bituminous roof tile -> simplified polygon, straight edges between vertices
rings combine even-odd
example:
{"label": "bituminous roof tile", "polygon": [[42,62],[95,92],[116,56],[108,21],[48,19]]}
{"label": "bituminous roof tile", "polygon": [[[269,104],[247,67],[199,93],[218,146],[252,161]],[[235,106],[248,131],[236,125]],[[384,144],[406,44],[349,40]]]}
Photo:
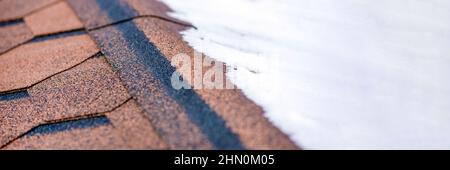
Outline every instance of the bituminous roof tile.
{"label": "bituminous roof tile", "polygon": [[0,22],[8,21],[13,20],[19,19],[32,12],[41,8],[45,7],[45,6],[58,1],[59,0],[4,0],[0,1]]}
{"label": "bituminous roof tile", "polygon": [[130,100],[122,106],[118,108],[113,111],[106,113],[106,115],[123,138],[126,142],[130,150],[131,149],[166,149],[167,147],[160,137],[158,133],[153,129],[153,127],[143,111],[137,104],[134,100]]}
{"label": "bituminous roof tile", "polygon": [[[108,61],[103,57],[93,57],[89,59],[78,56],[71,56],[77,59],[68,59],[57,54],[79,55],[80,51],[94,51],[92,45],[88,45],[84,48],[71,50],[68,42],[61,42],[66,37],[25,44],[25,48],[19,47],[1,55],[0,59],[9,58],[9,62],[0,62],[0,93],[23,88],[29,89],[8,96],[0,95],[0,147],[8,144],[6,149],[19,149],[23,148],[38,149],[107,149],[128,148],[139,149],[143,148],[159,149],[298,149],[298,147],[284,134],[270,123],[263,115],[263,110],[248,98],[239,90],[176,90],[171,87],[170,78],[175,69],[170,63],[170,58],[176,54],[183,53],[193,56],[194,50],[185,43],[178,32],[187,29],[186,24],[167,16],[168,8],[160,2],[153,0],[67,0],[87,29],[98,28],[89,33],[100,46]],[[45,34],[63,31],[55,29],[54,25],[40,26],[38,21],[55,22],[48,19],[52,11],[67,12],[67,6],[61,7],[64,2],[59,2],[37,12],[37,8],[26,12],[36,11],[26,19],[38,34]],[[55,42],[56,49],[41,44],[42,48],[32,50],[31,45]],[[74,123],[85,120],[89,125],[82,128],[60,128],[63,127],[80,127],[69,123]],[[4,63],[15,63],[3,75],[1,70]],[[21,54],[20,50],[31,55],[31,59],[12,56]],[[4,76],[12,78],[11,83],[2,82]],[[26,135],[14,140],[32,128],[36,128]],[[127,21],[111,26],[106,26],[119,21]],[[73,43],[77,47],[87,43]],[[102,113],[100,117],[92,118],[98,113]],[[69,119],[81,120],[65,122]],[[144,18],[135,18],[138,16],[148,16]],[[54,29],[50,31],[46,27]]]}
{"label": "bituminous roof tile", "polygon": [[24,18],[25,23],[29,26],[35,36],[42,35],[72,30],[83,28],[83,24],[79,20],[76,15],[65,1],[62,1],[57,3],[35,12],[29,15]]}
{"label": "bituminous roof tile", "polygon": [[22,22],[16,22],[18,23],[9,24],[4,26],[0,26],[0,35],[1,39],[0,44],[0,54],[1,54],[33,38],[33,35],[30,29]]}
{"label": "bituminous roof tile", "polygon": [[28,43],[20,46],[4,54],[0,55],[0,92],[9,91],[28,87],[50,76],[73,66],[83,61],[97,53],[99,50],[95,44],[88,35],[84,34],[85,35],[78,35],[55,39],[47,40],[39,42]]}
{"label": "bituminous roof tile", "polygon": [[34,127],[46,123],[88,116],[97,113],[101,113],[109,111],[119,106],[129,99],[130,97],[115,73],[114,73],[104,57],[94,57],[71,69],[51,77],[33,86],[27,90],[28,96],[20,99],[0,101],[0,146],[3,146]]}

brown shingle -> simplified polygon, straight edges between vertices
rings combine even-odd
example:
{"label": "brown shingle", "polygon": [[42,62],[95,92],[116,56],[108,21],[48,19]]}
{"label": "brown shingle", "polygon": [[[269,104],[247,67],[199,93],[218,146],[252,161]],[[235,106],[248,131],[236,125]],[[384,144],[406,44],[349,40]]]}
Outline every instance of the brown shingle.
{"label": "brown shingle", "polygon": [[58,72],[62,71],[75,65],[92,56],[98,52],[98,48],[88,35],[78,35],[62,38],[49,40],[25,44],[14,49],[4,54],[0,55],[0,92],[9,91],[28,87]]}
{"label": "brown shingle", "polygon": [[134,100],[130,100],[119,108],[113,111],[106,113],[106,115],[111,121],[114,126],[119,132],[123,138],[126,142],[130,149],[165,149],[166,145],[165,144],[153,128],[148,119],[144,114],[143,110],[138,106]]}
{"label": "brown shingle", "polygon": [[59,1],[57,0],[3,0],[1,1],[0,2],[0,22],[18,19],[34,11],[44,7],[54,2]]}
{"label": "brown shingle", "polygon": [[33,38],[33,35],[30,29],[22,22],[19,22],[4,26],[0,26],[0,35],[1,39],[0,44],[0,54],[1,54]]}
{"label": "brown shingle", "polygon": [[25,23],[29,26],[35,36],[48,34],[66,31],[71,30],[78,29],[83,27],[82,23],[79,21],[76,15],[68,5],[65,1],[62,1],[57,3],[40,10],[29,15],[24,18]]}
{"label": "brown shingle", "polygon": [[71,69],[43,81],[27,90],[29,96],[24,98],[13,100],[0,101],[0,146],[4,145],[32,128],[42,124],[87,116],[92,114],[110,111],[120,105],[127,101],[130,97],[116,75],[103,57],[94,57]]}

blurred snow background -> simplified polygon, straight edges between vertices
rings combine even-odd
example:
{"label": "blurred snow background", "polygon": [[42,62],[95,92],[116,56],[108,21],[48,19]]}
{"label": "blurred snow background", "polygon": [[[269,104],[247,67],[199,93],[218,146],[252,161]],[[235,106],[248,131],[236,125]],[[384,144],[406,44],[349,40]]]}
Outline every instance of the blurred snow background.
{"label": "blurred snow background", "polygon": [[198,28],[182,32],[184,39],[197,50],[237,68],[231,78],[244,92],[250,98],[264,108],[266,116],[300,146],[306,149],[450,149],[450,1],[446,0],[162,0],[175,11],[171,16],[190,22]]}

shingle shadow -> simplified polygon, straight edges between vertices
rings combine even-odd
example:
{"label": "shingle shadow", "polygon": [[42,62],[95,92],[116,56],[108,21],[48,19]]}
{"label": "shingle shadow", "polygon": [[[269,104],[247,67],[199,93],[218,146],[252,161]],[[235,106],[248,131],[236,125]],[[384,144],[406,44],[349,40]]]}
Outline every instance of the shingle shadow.
{"label": "shingle shadow", "polygon": [[83,29],[77,29],[75,30],[71,30],[55,33],[54,33],[47,35],[42,35],[35,37],[30,41],[32,42],[39,42],[56,39],[68,37],[72,36],[81,35],[85,34],[87,32]]}
{"label": "shingle shadow", "polygon": [[3,27],[4,27],[17,24],[24,23],[23,19],[15,19],[17,20],[12,20],[8,21],[0,22],[0,28]]}
{"label": "shingle shadow", "polygon": [[12,93],[0,94],[0,101],[6,101],[17,100],[23,98],[29,97],[30,96],[28,92],[25,90],[21,91],[13,92]]}
{"label": "shingle shadow", "polygon": [[25,136],[42,135],[49,134],[66,131],[68,130],[79,129],[91,128],[108,125],[112,125],[109,119],[105,116],[100,116],[96,117],[88,118],[76,120],[71,120],[63,122],[53,123],[41,125],[34,128],[28,132]]}

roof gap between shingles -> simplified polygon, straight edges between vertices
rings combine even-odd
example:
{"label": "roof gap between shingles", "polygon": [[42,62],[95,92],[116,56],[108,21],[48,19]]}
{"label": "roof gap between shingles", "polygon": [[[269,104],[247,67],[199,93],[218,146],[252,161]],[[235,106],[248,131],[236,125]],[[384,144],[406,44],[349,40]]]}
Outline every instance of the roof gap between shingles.
{"label": "roof gap between shingles", "polygon": [[74,121],[76,120],[92,118],[92,117],[105,116],[107,112],[108,113],[114,111],[119,108],[125,104],[129,101],[133,99],[131,97],[129,98],[117,106],[109,110],[103,112],[91,114],[81,116],[65,118],[56,120],[48,121],[43,124],[43,125],[48,124],[52,124],[64,122],[70,121]]}
{"label": "roof gap between shingles", "polygon": [[72,36],[85,34],[86,32],[84,28],[79,28],[81,29],[77,29],[60,32],[50,34],[42,35],[37,36],[32,39],[31,42],[37,42],[54,39],[67,37]]}
{"label": "roof gap between shingles", "polygon": [[8,21],[0,22],[0,27],[4,27],[16,24],[22,23],[25,21],[21,18],[19,19],[17,19]]}
{"label": "roof gap between shingles", "polygon": [[14,91],[7,93],[0,93],[0,101],[4,101],[17,100],[23,98],[29,97],[29,92],[28,94],[27,90],[22,89],[20,90]]}
{"label": "roof gap between shingles", "polygon": [[104,115],[94,115],[94,116],[83,118],[73,120],[69,120],[60,122],[44,124],[36,127],[24,135],[25,136],[31,136],[39,134],[49,134],[54,133],[61,132],[74,129],[82,129],[92,127],[96,127],[106,125],[111,125],[111,123],[109,119]]}

